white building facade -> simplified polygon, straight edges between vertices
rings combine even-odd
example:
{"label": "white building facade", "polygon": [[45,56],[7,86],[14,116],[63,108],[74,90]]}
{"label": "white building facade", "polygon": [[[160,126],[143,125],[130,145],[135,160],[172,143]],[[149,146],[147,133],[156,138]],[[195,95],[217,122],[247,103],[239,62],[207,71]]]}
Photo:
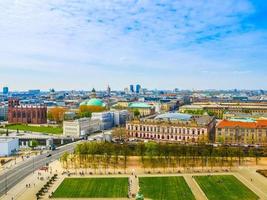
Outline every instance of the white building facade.
{"label": "white building facade", "polygon": [[17,138],[0,138],[0,156],[9,156],[18,152],[19,150],[19,139]]}
{"label": "white building facade", "polygon": [[100,121],[95,119],[85,118],[81,118],[83,119],[79,119],[70,121],[64,121],[63,124],[63,133],[65,136],[76,137],[81,137],[86,135],[90,133],[96,132],[96,131],[100,130]]}

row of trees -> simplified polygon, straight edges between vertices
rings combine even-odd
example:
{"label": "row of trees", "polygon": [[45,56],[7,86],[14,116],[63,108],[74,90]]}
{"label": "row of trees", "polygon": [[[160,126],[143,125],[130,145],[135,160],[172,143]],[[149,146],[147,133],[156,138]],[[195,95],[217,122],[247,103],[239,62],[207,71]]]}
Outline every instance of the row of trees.
{"label": "row of trees", "polygon": [[[54,121],[58,123],[62,123],[66,118],[65,114],[68,110],[66,108],[62,107],[55,107],[50,109],[49,108],[48,114],[48,118],[50,121]],[[93,106],[81,105],[79,108],[78,112],[77,112],[75,117],[76,119],[78,118],[91,117],[91,114],[94,112],[101,112],[105,110],[105,108],[103,107],[97,106]]]}
{"label": "row of trees", "polygon": [[156,168],[171,169],[186,168],[205,167],[210,167],[211,169],[214,167],[230,167],[244,164],[244,157],[254,157],[255,158],[256,165],[260,156],[265,156],[266,149],[234,147],[223,146],[221,147],[215,147],[207,145],[182,145],[150,142],[148,143],[126,144],[119,144],[96,142],[84,142],[76,146],[74,154],[64,154],[61,159],[62,163],[65,168],[82,168],[86,169],[90,168],[95,170],[101,168],[105,170],[111,168],[115,169],[120,168],[124,168],[125,171],[129,162],[133,157],[138,158],[137,163],[138,165],[143,167],[145,170],[149,169],[154,171]]}

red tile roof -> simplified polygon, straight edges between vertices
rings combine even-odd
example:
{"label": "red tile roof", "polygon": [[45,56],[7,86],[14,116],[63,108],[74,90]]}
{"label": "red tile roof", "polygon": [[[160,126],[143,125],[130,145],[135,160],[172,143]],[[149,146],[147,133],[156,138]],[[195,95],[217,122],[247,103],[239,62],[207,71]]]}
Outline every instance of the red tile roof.
{"label": "red tile roof", "polygon": [[226,120],[222,120],[222,121],[218,123],[217,128],[233,128],[237,127],[244,128],[267,128],[267,120],[258,120],[254,122],[244,122],[234,121]]}

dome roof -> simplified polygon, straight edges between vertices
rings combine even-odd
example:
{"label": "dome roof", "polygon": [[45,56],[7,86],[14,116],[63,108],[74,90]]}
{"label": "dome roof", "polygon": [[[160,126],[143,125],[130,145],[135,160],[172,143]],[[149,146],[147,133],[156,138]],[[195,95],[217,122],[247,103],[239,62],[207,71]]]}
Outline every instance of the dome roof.
{"label": "dome roof", "polygon": [[164,114],[159,115],[154,119],[163,119],[176,120],[187,121],[191,119],[192,115],[180,113],[166,113]]}
{"label": "dome roof", "polygon": [[93,98],[92,99],[83,101],[80,105],[80,106],[85,105],[90,106],[94,106],[105,107],[105,104],[101,99]]}

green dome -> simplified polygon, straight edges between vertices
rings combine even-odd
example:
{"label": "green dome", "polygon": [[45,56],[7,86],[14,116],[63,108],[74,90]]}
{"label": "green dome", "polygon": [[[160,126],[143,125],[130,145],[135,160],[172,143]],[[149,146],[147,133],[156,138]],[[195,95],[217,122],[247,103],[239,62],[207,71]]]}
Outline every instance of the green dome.
{"label": "green dome", "polygon": [[92,98],[93,99],[83,101],[80,105],[80,106],[85,105],[90,106],[94,106],[105,107],[105,103],[101,100],[100,99]]}

